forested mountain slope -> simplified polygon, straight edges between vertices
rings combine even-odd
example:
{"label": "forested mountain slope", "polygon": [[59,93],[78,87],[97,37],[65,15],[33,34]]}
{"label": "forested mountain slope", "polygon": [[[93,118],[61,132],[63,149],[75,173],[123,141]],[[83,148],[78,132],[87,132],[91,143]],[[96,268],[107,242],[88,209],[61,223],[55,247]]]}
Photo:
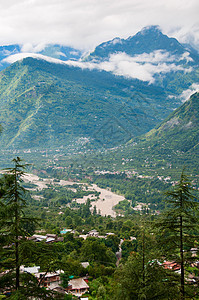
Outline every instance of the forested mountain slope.
{"label": "forested mountain slope", "polygon": [[[2,149],[45,148],[64,147],[70,144],[83,144],[88,143],[95,147],[113,147],[123,144],[136,137],[146,133],[160,123],[175,109],[180,106],[182,102],[192,90],[196,90],[199,85],[199,55],[192,48],[182,45],[178,41],[163,34],[157,26],[151,26],[144,29],[126,40],[118,38],[100,45],[85,60],[73,62],[64,62],[60,60],[53,60],[40,55],[36,58],[29,57],[14,63],[0,73],[0,123],[3,127],[3,132],[0,138],[0,145]],[[67,53],[70,54],[71,49],[57,45],[51,45],[42,50],[42,54],[67,60]],[[0,48],[1,55],[15,54],[21,51],[17,45]],[[61,53],[66,56],[61,58]]]}
{"label": "forested mountain slope", "polygon": [[[54,147],[66,145],[76,139],[85,138],[99,144],[98,146],[114,146],[128,141],[133,137],[149,131],[151,129],[167,116],[171,110],[179,104],[179,99],[171,100],[163,89],[140,81],[112,75],[108,72],[83,69],[60,64],[50,63],[43,60],[27,58],[23,60],[15,63],[0,73],[0,122],[3,127],[3,132],[0,138],[0,143],[1,147],[6,148],[10,147],[15,148]],[[104,134],[109,130],[111,131],[108,135]]]}
{"label": "forested mountain slope", "polygon": [[189,100],[171,114],[169,116],[162,124],[149,132],[144,138],[146,142],[150,142],[153,150],[159,145],[163,145],[163,149],[180,151],[185,152],[193,153],[199,150],[199,93],[196,93],[191,96]]}
{"label": "forested mountain slope", "polygon": [[[198,174],[199,164],[199,93],[195,93],[190,98],[190,99],[172,113],[158,126],[147,133],[137,138],[132,140],[124,147],[109,155],[116,158],[114,159],[119,162],[121,157],[124,159],[125,164],[124,168],[128,169],[135,168],[142,172],[150,173],[155,171],[157,174],[164,173],[168,175],[172,173],[180,172],[184,166],[192,173]],[[132,157],[132,163],[130,160]]]}

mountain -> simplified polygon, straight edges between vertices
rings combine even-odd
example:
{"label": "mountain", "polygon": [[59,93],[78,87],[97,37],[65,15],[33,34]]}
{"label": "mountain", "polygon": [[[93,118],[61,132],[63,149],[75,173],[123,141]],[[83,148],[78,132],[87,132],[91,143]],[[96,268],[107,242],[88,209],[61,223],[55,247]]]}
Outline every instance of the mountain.
{"label": "mountain", "polygon": [[199,53],[189,44],[184,45],[179,43],[175,38],[171,38],[163,34],[158,26],[150,26],[143,29],[135,35],[125,39],[116,38],[110,41],[101,44],[89,55],[85,57],[82,51],[59,45],[39,45],[34,47],[30,45],[19,46],[19,45],[4,46],[0,47],[0,56],[1,62],[0,69],[7,67],[8,63],[12,63],[25,57],[34,57],[41,55],[44,59],[53,58],[59,59],[60,63],[64,62],[89,69],[104,70],[118,76],[123,76],[128,78],[141,80],[160,87],[166,90],[172,96],[178,95],[186,89],[193,89],[191,84],[199,84]]}
{"label": "mountain", "polygon": [[16,54],[20,52],[20,46],[16,44],[14,45],[0,46],[0,70],[1,70],[5,69],[8,65],[9,64],[3,61],[6,57],[7,57],[11,55],[12,55]]}
{"label": "mountain", "polygon": [[[161,173],[169,175],[178,170],[180,172],[185,165],[190,173],[198,174],[199,164],[199,92],[192,95],[188,101],[187,101],[169,115],[164,121],[149,132],[139,137],[132,140],[124,147],[116,151],[113,157],[116,157],[117,162],[121,161],[121,155],[124,162],[129,161],[125,164],[125,168],[130,170],[131,168],[139,170],[143,174],[152,174],[156,173],[160,175]],[[131,163],[130,158],[133,158]]]}
{"label": "mountain", "polygon": [[60,64],[52,63],[39,59],[27,58],[13,64],[0,73],[0,104],[1,108],[0,117],[0,122],[4,129],[0,137],[0,144],[2,148],[15,148],[54,147],[66,145],[77,139],[87,139],[101,146],[109,147],[116,146],[129,140],[133,137],[145,133],[151,129],[171,112],[179,103],[179,99],[171,100],[163,89],[153,86],[141,81],[115,76],[110,73],[102,71],[84,69]]}
{"label": "mountain", "polygon": [[43,46],[39,47],[34,47],[30,45],[24,46],[16,44],[14,45],[0,46],[0,70],[4,69],[9,65],[9,61],[7,61],[7,58],[12,55],[16,54],[31,53],[35,54],[35,53],[44,55],[45,56],[54,58],[59,59],[63,61],[72,60],[79,60],[83,53],[80,50],[65,46],[57,44],[50,44]]}
{"label": "mountain", "polygon": [[163,50],[175,55],[180,55],[184,54],[184,52],[188,51],[191,58],[195,61],[199,62],[199,55],[193,48],[187,49],[187,45],[184,46],[178,42],[175,38],[170,38],[166,35],[163,34],[158,26],[150,26],[144,28],[135,35],[131,36],[126,39],[115,38],[111,41],[105,42],[96,47],[94,51],[87,57],[87,60],[102,60],[107,59],[112,54],[120,52],[124,52],[131,56],[139,55],[145,53],[149,54],[154,51]]}
{"label": "mountain", "polygon": [[199,93],[196,93],[191,96],[189,100],[168,116],[168,118],[157,127],[153,129],[142,138],[142,142],[143,141],[151,144],[151,150],[159,148],[159,150],[170,151],[177,151],[193,153],[199,150]]}
{"label": "mountain", "polygon": [[85,61],[101,65],[115,74],[119,75],[124,74],[125,77],[137,78],[162,87],[171,93],[182,93],[183,89],[187,89],[194,83],[199,82],[199,76],[198,72],[199,66],[199,55],[197,51],[190,46],[180,44],[175,38],[171,38],[161,32],[160,28],[156,26],[148,26],[135,35],[125,39],[116,38],[110,41],[103,43],[95,48],[96,49],[85,58]]}
{"label": "mountain", "polygon": [[[114,147],[125,143],[135,137],[147,133],[166,118],[172,111],[182,104],[182,96],[187,95],[199,86],[199,66],[197,53],[180,44],[177,40],[168,37],[161,32],[159,28],[153,26],[144,29],[140,32],[126,40],[116,39],[98,46],[92,54],[83,61],[62,61],[71,57],[73,50],[56,45],[51,45],[40,51],[41,56],[36,59],[31,57],[15,62],[0,73],[0,122],[4,129],[0,137],[1,148],[48,148],[64,146],[75,143],[82,145],[88,143],[96,147]],[[1,55],[17,54],[21,49],[14,45],[0,50]],[[53,57],[59,58],[59,60],[48,59],[44,54]]]}
{"label": "mountain", "polygon": [[78,60],[82,56],[82,52],[80,50],[70,47],[63,46],[61,45],[55,44],[53,45],[47,45],[43,50],[39,52],[40,54],[48,56],[54,58],[60,59],[64,61],[71,60]]}

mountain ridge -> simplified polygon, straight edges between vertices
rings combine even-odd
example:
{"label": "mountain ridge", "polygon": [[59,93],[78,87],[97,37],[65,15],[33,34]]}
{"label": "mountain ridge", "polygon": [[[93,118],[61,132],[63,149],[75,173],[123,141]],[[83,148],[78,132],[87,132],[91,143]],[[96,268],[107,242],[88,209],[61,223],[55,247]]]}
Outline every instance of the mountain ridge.
{"label": "mountain ridge", "polygon": [[199,157],[199,92],[192,94],[190,98],[168,116],[157,126],[147,133],[132,139],[124,145],[115,149],[111,149],[102,155],[101,156],[101,162],[98,156],[92,156],[89,160],[94,162],[95,168],[103,168],[102,160],[105,155],[106,164],[109,168],[104,167],[105,170],[109,170],[124,172],[130,176],[134,174],[140,175],[140,178],[158,178],[159,180],[175,178],[180,174],[183,168],[186,168],[186,172],[196,175],[195,177],[198,181]]}
{"label": "mountain ridge", "polygon": [[[145,134],[145,140],[147,141],[152,139],[152,141],[155,139],[163,139],[165,143],[167,140],[175,138],[173,147],[176,148],[178,143],[178,150],[185,152],[190,151],[194,148],[199,147],[199,92],[195,92],[190,98],[190,99],[168,116],[161,124],[150,131],[149,133]],[[172,149],[172,142],[168,148]],[[163,134],[165,137],[163,138]]]}
{"label": "mountain ridge", "polygon": [[[133,36],[131,36],[126,39],[115,38],[112,40],[103,43],[96,47],[94,51],[90,53],[90,55],[85,59],[89,61],[92,60],[99,60],[103,58],[109,59],[107,58],[113,53],[120,52],[124,52],[131,56],[142,54],[143,52],[148,53],[155,51],[153,50],[163,49],[168,51],[174,54],[183,54],[186,50],[190,52],[191,57],[199,62],[199,53],[195,53],[197,52],[193,50],[191,46],[189,50],[179,43],[176,38],[169,38],[167,35],[163,34],[158,26],[149,26],[144,28]],[[148,43],[149,40],[153,41],[153,43]]]}
{"label": "mountain ridge", "polygon": [[[43,146],[60,146],[66,144],[74,138],[88,138],[100,140],[100,146],[113,143],[117,145],[118,141],[111,140],[105,141],[98,135],[103,135],[104,127],[108,125],[116,130],[120,137],[128,139],[132,136],[145,132],[152,128],[156,123],[165,113],[171,109],[170,99],[165,100],[166,96],[165,92],[160,88],[153,87],[135,80],[129,80],[112,75],[106,72],[85,70],[58,64],[54,64],[41,60],[31,58],[27,58],[20,62],[17,62],[1,72],[0,85],[0,103],[1,107],[0,122],[4,128],[4,130],[0,138],[0,143],[2,147],[20,147],[25,148]],[[141,127],[136,126],[137,121],[136,117],[138,113],[141,119],[145,118]],[[156,103],[160,103],[157,112],[155,109]],[[125,116],[133,117],[131,120]],[[44,135],[42,139],[41,132]]]}
{"label": "mountain ridge", "polygon": [[83,54],[83,51],[67,46],[65,46],[57,44],[49,44],[39,47],[34,47],[30,45],[29,46],[23,45],[16,44],[12,45],[8,45],[0,46],[0,70],[2,70],[6,68],[10,63],[9,62],[9,56],[19,54],[23,55],[28,53],[29,55],[33,54],[39,54],[52,58],[59,59],[63,61],[72,60],[76,61],[80,59]]}
{"label": "mountain ridge", "polygon": [[[124,66],[131,72],[138,67],[136,73],[148,72],[147,76],[153,79],[149,85],[149,80],[140,80],[135,77],[125,76],[121,73],[115,75],[109,68],[98,69],[90,63],[72,65],[57,63],[35,58],[26,58],[11,65],[0,73],[0,103],[1,107],[0,122],[5,127],[0,139],[1,147],[27,148],[32,147],[53,147],[62,146],[74,141],[74,139],[87,139],[96,145],[103,147],[117,146],[137,136],[144,134],[153,128],[169,115],[171,111],[180,106],[182,100],[181,96],[182,92],[191,90],[193,84],[199,85],[199,67],[188,54],[184,55],[184,47],[161,33],[159,29],[150,27],[129,38],[130,41],[141,38],[140,43],[144,40],[149,45],[154,44],[151,36],[173,44],[174,51],[180,52],[181,61],[176,55],[162,52],[158,49],[151,55],[144,52],[136,57],[136,60],[126,61]],[[116,71],[121,64],[111,61],[111,65],[115,64]],[[145,40],[146,35],[150,35],[150,39]],[[115,46],[119,40],[115,40]]]}

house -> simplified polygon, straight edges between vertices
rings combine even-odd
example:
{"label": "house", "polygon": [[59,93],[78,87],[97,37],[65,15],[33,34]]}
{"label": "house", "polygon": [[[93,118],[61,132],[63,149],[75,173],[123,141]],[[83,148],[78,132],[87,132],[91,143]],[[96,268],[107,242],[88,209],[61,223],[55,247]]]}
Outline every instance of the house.
{"label": "house", "polygon": [[192,253],[192,257],[197,257],[197,255],[198,249],[196,248],[191,248],[190,251]]}
{"label": "house", "polygon": [[58,238],[56,234],[50,234],[42,235],[34,234],[32,237],[28,237],[28,240],[32,240],[36,242],[40,242],[45,240],[47,244],[48,243],[55,243],[53,242],[64,241],[60,238]]}
{"label": "house", "polygon": [[178,264],[174,261],[172,262],[168,261],[164,261],[163,263],[163,267],[166,269],[170,269],[176,271],[180,270],[180,265]]}
{"label": "house", "polygon": [[35,278],[36,276],[39,282],[41,279],[41,286],[43,286],[50,290],[54,289],[58,287],[60,287],[61,283],[61,279],[60,274],[65,272],[61,271],[63,270],[59,270],[55,272],[52,272],[54,273],[48,272],[49,273],[42,272],[35,274]]}
{"label": "house", "polygon": [[97,230],[93,229],[94,230],[89,231],[88,236],[91,237],[98,237],[99,233]]}
{"label": "house", "polygon": [[48,243],[57,242],[57,238],[58,238],[56,234],[46,234],[47,239],[46,237],[46,243]]}
{"label": "house", "polygon": [[56,287],[52,289],[54,291],[60,294],[64,294],[62,295],[66,294],[66,292],[64,288],[62,287]]}
{"label": "house", "polygon": [[21,272],[24,272],[29,273],[35,276],[38,280],[39,281],[41,281],[41,286],[45,287],[48,289],[53,290],[60,287],[61,283],[61,279],[60,274],[65,272],[61,271],[63,270],[59,270],[57,271],[52,273],[48,272],[48,273],[43,272],[39,272],[40,268],[40,266],[28,267],[21,266],[20,269]]}
{"label": "house", "polygon": [[81,262],[82,267],[86,268],[90,265],[89,262]]}
{"label": "house", "polygon": [[68,229],[64,228],[64,229],[60,231],[60,234],[64,234],[69,233],[73,230],[72,229]]}
{"label": "house", "polygon": [[78,297],[82,296],[83,294],[89,291],[89,287],[88,285],[83,278],[79,278],[77,279],[73,279],[68,282],[68,286],[67,291],[71,294]]}
{"label": "house", "polygon": [[57,239],[57,235],[55,234],[46,234],[47,238],[52,238],[56,240]]}
{"label": "house", "polygon": [[106,239],[106,236],[102,235],[98,235],[98,238],[100,238],[103,239],[101,238]]}
{"label": "house", "polygon": [[107,235],[105,236],[111,236],[115,235],[115,233],[109,232],[105,234]]}
{"label": "house", "polygon": [[41,235],[35,234],[31,237],[27,239],[31,240],[35,240],[33,241],[39,242],[47,239],[47,236],[45,235]]}
{"label": "house", "polygon": [[86,240],[88,236],[87,234],[85,235],[79,235],[79,238],[84,238],[82,239]]}

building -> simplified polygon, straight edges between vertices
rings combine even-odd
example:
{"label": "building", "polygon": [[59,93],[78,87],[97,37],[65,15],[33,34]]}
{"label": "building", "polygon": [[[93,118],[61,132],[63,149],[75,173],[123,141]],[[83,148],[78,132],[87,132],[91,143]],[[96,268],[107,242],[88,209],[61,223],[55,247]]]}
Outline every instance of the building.
{"label": "building", "polygon": [[58,270],[58,271],[51,273],[50,272],[48,273],[42,272],[35,274],[35,278],[36,276],[39,282],[41,279],[41,286],[43,286],[51,290],[61,286],[61,281],[60,274],[65,272],[61,271],[63,270]]}
{"label": "building", "polygon": [[172,261],[164,261],[163,263],[163,267],[166,269],[170,269],[176,271],[180,270],[180,265],[174,261],[170,262]]}
{"label": "building", "polygon": [[55,234],[50,234],[42,235],[34,234],[33,236],[29,237],[28,236],[28,240],[31,240],[37,242],[45,241],[47,243],[61,242],[59,241],[63,242],[64,240],[64,238],[63,237],[59,237]]}
{"label": "building", "polygon": [[78,297],[82,296],[84,294],[89,291],[89,287],[88,285],[83,278],[79,278],[77,279],[73,279],[68,282],[68,286],[67,291],[71,294]]}
{"label": "building", "polygon": [[81,262],[82,267],[86,268],[90,265],[89,262]]}
{"label": "building", "polygon": [[89,231],[88,236],[91,237],[98,237],[99,236],[99,232],[97,230],[93,229],[94,230]]}

